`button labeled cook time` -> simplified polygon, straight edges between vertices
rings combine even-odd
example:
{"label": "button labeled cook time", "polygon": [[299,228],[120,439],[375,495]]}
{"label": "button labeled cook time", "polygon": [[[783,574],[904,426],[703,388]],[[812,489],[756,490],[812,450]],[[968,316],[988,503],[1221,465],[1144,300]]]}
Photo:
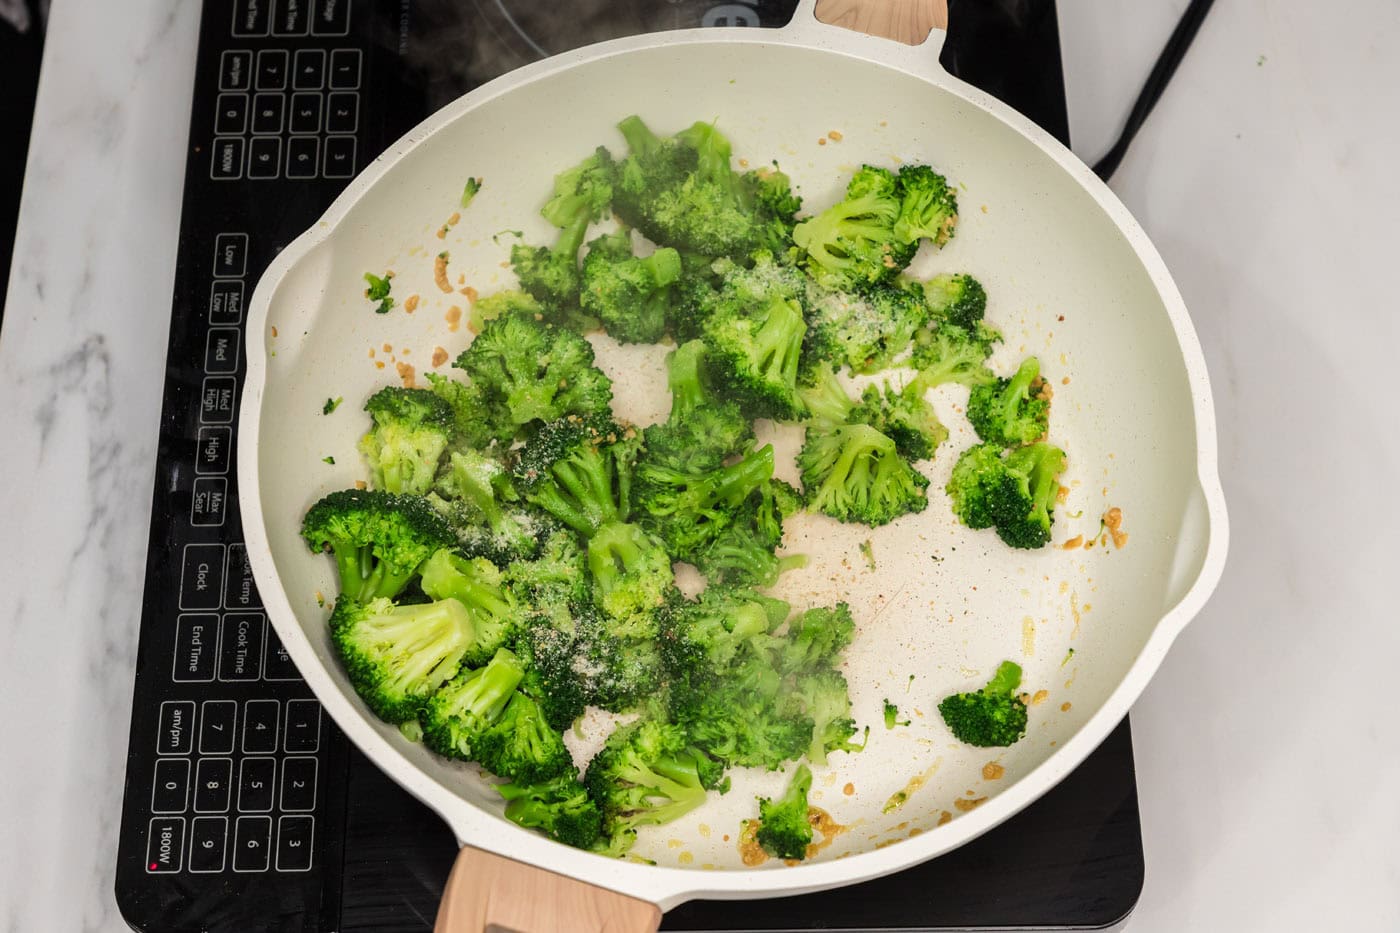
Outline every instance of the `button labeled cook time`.
{"label": "button labeled cook time", "polygon": [[272,14],[272,32],[274,36],[285,37],[298,37],[306,34],[308,25],[308,0],[276,0]]}
{"label": "button labeled cook time", "polygon": [[192,544],[185,546],[183,553],[179,605],[183,610],[214,610],[219,608],[223,590],[224,544]]}
{"label": "button labeled cook time", "polygon": [[259,613],[227,613],[224,618],[221,635],[221,654],[219,676],[220,681],[242,681],[257,680],[260,674],[264,632],[264,616]]}

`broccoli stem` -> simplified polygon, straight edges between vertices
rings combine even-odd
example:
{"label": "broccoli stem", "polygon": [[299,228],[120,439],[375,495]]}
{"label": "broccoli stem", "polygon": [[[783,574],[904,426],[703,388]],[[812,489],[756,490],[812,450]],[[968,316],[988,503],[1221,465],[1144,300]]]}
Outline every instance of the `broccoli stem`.
{"label": "broccoli stem", "polygon": [[668,361],[668,385],[673,398],[669,420],[673,423],[679,423],[706,403],[707,395],[701,378],[701,367],[705,354],[704,342],[697,339],[683,344],[672,353]]}
{"label": "broccoli stem", "polygon": [[1039,375],[1039,363],[1037,357],[1028,357],[1020,366],[1008,384],[1001,400],[1003,423],[1010,424],[1015,420],[1019,404],[1030,395],[1030,387]]}
{"label": "broccoli stem", "polygon": [[767,380],[795,385],[802,338],[805,326],[802,315],[791,300],[776,297],[770,300],[764,321],[754,336],[753,360],[755,369],[762,372]]}
{"label": "broccoli stem", "polygon": [[621,121],[617,126],[627,143],[631,152],[637,155],[644,155],[661,148],[662,140],[652,132],[638,116],[632,115]]}
{"label": "broccoli stem", "polygon": [[1020,684],[1022,676],[1022,668],[1014,662],[1008,660],[1001,663],[993,677],[983,689],[983,693],[989,696],[995,696],[1010,695]]}

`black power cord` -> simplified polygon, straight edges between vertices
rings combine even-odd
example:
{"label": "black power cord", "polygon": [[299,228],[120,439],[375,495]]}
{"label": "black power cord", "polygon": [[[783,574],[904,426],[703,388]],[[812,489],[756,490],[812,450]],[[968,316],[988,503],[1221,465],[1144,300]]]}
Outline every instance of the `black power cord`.
{"label": "black power cord", "polygon": [[1191,0],[1163,50],[1160,54],[1139,95],[1116,142],[1093,167],[1093,171],[1104,181],[1109,180],[1119,166],[1132,141],[1150,114],[1177,70],[1215,0]]}

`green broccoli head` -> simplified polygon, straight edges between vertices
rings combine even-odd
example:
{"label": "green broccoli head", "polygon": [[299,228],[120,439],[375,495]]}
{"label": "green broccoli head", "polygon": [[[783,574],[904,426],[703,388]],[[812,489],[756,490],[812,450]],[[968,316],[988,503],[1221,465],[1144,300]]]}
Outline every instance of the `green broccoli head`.
{"label": "green broccoli head", "polygon": [[332,550],[337,564],[342,594],[358,602],[397,597],[416,575],[420,566],[440,548],[451,546],[456,541],[452,528],[424,498],[369,490],[347,490],[330,493],[310,508],[303,520],[302,536],[313,551]]}
{"label": "green broccoli head", "polygon": [[787,682],[768,657],[743,653],[719,676],[672,679],[667,712],[677,722],[684,725],[693,742],[711,756],[730,765],[776,769],[808,752],[813,740],[813,720],[798,703],[790,702]]}
{"label": "green broccoli head", "polygon": [[901,201],[899,214],[893,226],[895,240],[907,244],[917,244],[920,239],[930,239],[940,248],[952,237],[958,217],[956,194],[945,178],[926,165],[907,165],[900,169],[897,180]]}
{"label": "green broccoli head", "polygon": [[843,675],[838,671],[829,669],[812,671],[799,675],[796,684],[796,691],[807,716],[811,718],[813,725],[806,757],[815,764],[825,765],[828,753],[835,751],[861,751],[865,746],[851,741],[857,730],[851,715],[847,683]]}
{"label": "green broccoli head", "polygon": [[[430,391],[448,404],[452,412],[452,424],[449,444],[451,449],[475,449],[484,450],[496,445],[507,445],[518,431],[518,426],[508,418],[488,418],[489,413],[481,391],[477,386],[436,373],[424,373],[430,385]],[[495,415],[505,415],[501,409]]]}
{"label": "green broccoli head", "polygon": [[537,702],[547,723],[553,728],[563,731],[581,716],[592,697],[585,670],[578,663],[581,654],[575,652],[577,640],[572,624],[572,615],[567,615],[567,627],[556,626],[555,620],[549,613],[541,611],[529,614],[516,639],[515,648],[525,672],[520,688]]}
{"label": "green broccoli head", "polygon": [[545,535],[536,554],[531,559],[519,559],[507,565],[505,572],[506,583],[523,603],[541,609],[562,609],[567,616],[570,606],[587,600],[588,594],[584,553],[575,535],[557,526]]}
{"label": "green broccoli head", "polygon": [[554,193],[540,213],[560,231],[553,247],[518,244],[511,249],[510,261],[522,289],[543,305],[549,313],[559,313],[564,324],[580,323],[568,313],[578,302],[582,279],[578,265],[578,252],[590,223],[600,218],[613,196],[611,159],[606,149],[600,148],[580,164],[557,175],[554,182]]}
{"label": "green broccoli head", "polygon": [[468,559],[448,549],[441,549],[422,565],[420,585],[425,595],[434,600],[454,599],[465,607],[470,621],[470,644],[465,656],[466,663],[474,667],[486,663],[513,635],[521,620],[522,612],[510,590],[506,588],[501,571],[486,558]]}
{"label": "green broccoli head", "polygon": [[547,781],[536,783],[510,783],[497,785],[496,789],[507,802],[505,816],[520,826],[540,830],[560,843],[588,851],[600,843],[603,819],[598,808],[588,795],[587,789],[574,774],[566,773]]}
{"label": "green broccoli head", "polygon": [[813,286],[808,295],[808,329],[804,345],[802,380],[806,385],[814,382],[813,367],[827,364],[836,367],[847,366],[855,373],[870,373],[889,367],[897,356],[905,351],[927,320],[927,308],[919,296],[906,289],[879,283],[858,292],[831,291]]}
{"label": "green broccoli head", "polygon": [[331,640],[357,693],[380,718],[389,723],[402,723],[417,718],[435,691],[455,676],[471,643],[471,622],[464,606],[455,600],[400,606],[385,598],[374,598],[364,604],[344,595],[337,601],[330,620]]}
{"label": "green broccoli head", "polygon": [[892,279],[912,258],[917,246],[894,236],[894,227],[901,214],[900,187],[895,175],[886,169],[865,165],[852,176],[843,200],[814,217],[796,224],[791,238],[801,252],[801,263],[818,283],[830,290],[856,291]]}
{"label": "green broccoli head", "polygon": [[813,828],[808,816],[808,796],[812,781],[811,770],[804,764],[798,764],[783,796],[776,801],[769,798],[759,798],[759,825],[755,837],[765,851],[774,857],[792,860],[804,860],[813,836]]}
{"label": "green broccoli head", "polygon": [[602,811],[605,835],[618,842],[625,852],[638,826],[668,823],[686,814],[704,802],[707,788],[718,787],[724,770],[692,745],[682,727],[646,719],[615,729],[588,766],[584,780],[590,797]]}
{"label": "green broccoli head", "polygon": [[785,244],[799,202],[791,191],[785,175],[775,172],[736,173],[730,168],[731,150],[729,140],[711,124],[698,123],[670,138],[659,138],[635,115],[618,124],[631,150],[614,172],[614,208],[618,215],[656,242],[705,256],[743,259],[757,249]]}
{"label": "green broccoli head", "polygon": [[652,463],[645,458],[638,463],[635,502],[645,527],[660,539],[673,558],[690,561],[726,527],[739,518],[750,495],[772,476],[774,455],[771,444],[749,452],[733,463],[701,472],[687,472]]}
{"label": "green broccoli head", "polygon": [[1015,495],[1003,499],[996,520],[997,533],[1002,540],[1012,547],[1030,549],[1042,547],[1050,541],[1053,514],[1059,490],[1058,476],[1066,469],[1067,459],[1063,451],[1047,443],[1038,443],[1011,451],[1005,458],[1005,468],[1015,482]]}
{"label": "green broccoli head", "polygon": [[1042,442],[1006,452],[996,444],[984,443],[967,449],[956,463],[947,486],[954,512],[961,522],[971,528],[995,527],[1002,540],[1013,547],[1033,549],[1049,543],[1054,510],[1059,490],[1058,477],[1068,464],[1063,450]]}
{"label": "green broccoli head", "polygon": [[1027,357],[1011,378],[972,387],[967,407],[967,416],[980,437],[985,441],[1008,447],[1032,442],[1045,436],[1048,426],[1050,401],[1042,386],[1039,363],[1035,357]]}
{"label": "green broccoli head", "polygon": [[519,452],[513,474],[526,499],[581,534],[590,535],[602,524],[625,521],[630,510],[633,467],[641,445],[640,437],[632,427],[620,425],[606,415],[568,416],[545,424]]}
{"label": "green broccoli head", "polygon": [[967,329],[943,322],[934,330],[924,329],[916,333],[909,364],[918,369],[918,376],[909,384],[912,391],[920,392],[947,383],[958,383],[971,388],[995,383],[996,377],[985,364],[996,343],[1002,339],[1001,334],[984,324]]}
{"label": "green broccoli head", "polygon": [[489,323],[453,364],[467,373],[480,398],[479,416],[491,424],[511,427],[514,431],[537,422],[548,422],[570,415],[588,415],[608,412],[611,395],[611,382],[594,364],[594,352],[587,340],[574,333],[521,314],[509,314]]}
{"label": "green broccoli head", "polygon": [[780,664],[783,671],[795,673],[816,671],[839,663],[841,652],[853,641],[855,630],[854,621],[848,604],[841,602],[831,607],[813,607],[792,618],[780,655]]}
{"label": "green broccoli head", "polygon": [[681,260],[676,250],[665,246],[645,257],[634,257],[626,230],[594,240],[583,264],[580,303],[585,311],[598,319],[614,338],[623,343],[655,343],[666,333],[671,287],[681,275]]}
{"label": "green broccoli head", "polygon": [[609,630],[618,637],[651,638],[656,634],[656,614],[674,592],[674,579],[670,559],[663,544],[637,525],[611,521],[600,526],[587,543],[587,559],[595,603],[609,619]]}
{"label": "green broccoli head", "polygon": [[738,522],[728,525],[693,555],[692,561],[711,584],[769,587],[775,584],[782,573],[806,566],[807,557],[800,554],[777,556],[775,544],[750,523]]}
{"label": "green broccoli head", "polygon": [[372,488],[392,493],[423,494],[431,488],[438,464],[447,446],[454,421],[453,411],[450,404],[429,390],[386,386],[370,397],[365,406],[375,425],[360,441],[359,448],[370,468]]}
{"label": "green broccoli head", "polygon": [[813,366],[804,376],[805,385],[798,391],[806,411],[808,422],[826,430],[833,429],[847,423],[856,405],[839,378],[833,365],[825,361]]}
{"label": "green broccoli head", "polygon": [[973,276],[963,273],[943,273],[915,286],[920,287],[931,314],[937,320],[968,330],[973,330],[984,319],[987,303],[987,294],[981,283]]}
{"label": "green broccoli head", "polygon": [[547,781],[572,771],[573,761],[560,733],[549,726],[538,704],[527,695],[516,690],[495,722],[473,738],[472,756],[490,772],[516,783],[531,784]]}
{"label": "green broccoli head", "polygon": [[853,423],[868,424],[894,441],[896,449],[901,456],[911,461],[932,459],[935,449],[948,437],[948,430],[938,418],[932,406],[924,398],[919,386],[907,387],[904,391],[894,390],[886,383],[882,390],[873,385],[867,387],[862,396],[861,403],[850,412],[848,420]]}
{"label": "green broccoli head", "polygon": [[734,402],[716,397],[708,387],[704,372],[705,346],[701,340],[692,340],[680,346],[667,357],[668,381],[672,396],[671,412],[665,422],[647,427],[643,433],[647,461],[666,467],[689,472],[710,470],[719,467],[726,458],[744,448],[753,436],[752,425]]}
{"label": "green broccoli head", "polygon": [[511,652],[503,648],[498,650],[487,665],[471,670],[463,669],[450,681],[430,697],[421,715],[424,744],[438,754],[463,760],[472,760],[472,744],[479,735],[497,721],[524,675],[520,660]]}
{"label": "green broccoli head", "polygon": [[805,444],[797,457],[810,508],[845,522],[858,522],[874,526],[882,525],[906,513],[923,511],[927,504],[925,489],[929,481],[899,456],[894,441],[869,425],[855,424],[824,431],[808,426]]}
{"label": "green broccoli head", "polygon": [[518,559],[528,559],[538,553],[541,540],[553,526],[550,518],[523,507],[506,466],[499,458],[471,449],[451,450],[437,480],[435,504],[453,526],[463,552],[469,555],[486,557],[498,565],[504,565]]}
{"label": "green broccoli head", "polygon": [[981,691],[955,694],[944,698],[939,705],[939,711],[951,732],[961,742],[978,747],[1005,747],[1013,744],[1025,735],[1028,719],[1027,704],[1015,693],[1021,682],[1022,669],[1012,661],[1003,661],[990,682]]}
{"label": "green broccoli head", "polygon": [[662,615],[659,639],[662,659],[671,678],[690,682],[699,689],[721,676],[742,656],[766,658],[766,652],[779,641],[770,635],[788,616],[790,604],[743,588],[718,585],[706,588],[695,601],[677,600]]}
{"label": "green broccoli head", "polygon": [[722,394],[736,400],[743,411],[752,417],[792,420],[801,416],[803,409],[797,390],[797,375],[805,325],[800,304],[796,299],[773,295],[762,303],[746,307],[722,298],[704,324],[704,338],[711,375]]}

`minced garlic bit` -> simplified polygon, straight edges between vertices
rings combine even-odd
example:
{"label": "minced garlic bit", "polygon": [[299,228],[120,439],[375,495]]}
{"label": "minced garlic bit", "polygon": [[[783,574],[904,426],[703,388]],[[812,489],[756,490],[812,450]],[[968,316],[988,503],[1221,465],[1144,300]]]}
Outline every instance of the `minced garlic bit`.
{"label": "minced garlic bit", "polygon": [[832,130],[827,134],[827,138],[834,142],[840,142],[843,138],[843,134],[837,130]]}
{"label": "minced garlic bit", "polygon": [[962,812],[970,812],[985,802],[988,798],[986,796],[973,799],[967,799],[961,798],[955,799],[953,804],[955,808]]}
{"label": "minced garlic bit", "polygon": [[982,768],[982,775],[985,780],[999,780],[1005,775],[1005,768],[1000,764],[996,762],[989,762]]}
{"label": "minced garlic bit", "polygon": [[460,289],[460,293],[467,297],[470,302],[475,303],[479,296],[479,292],[473,286],[467,285]]}
{"label": "minced garlic bit", "polygon": [[448,352],[442,346],[435,346],[433,352],[431,359],[431,363],[434,368],[439,367],[445,363],[449,357]]}
{"label": "minced garlic bit", "polygon": [[1123,518],[1121,509],[1117,507],[1112,507],[1103,515],[1103,524],[1111,536],[1116,550],[1120,549],[1127,543],[1128,534],[1121,529]]}
{"label": "minced garlic bit", "polygon": [[434,261],[434,282],[441,291],[445,293],[453,292],[453,288],[447,276],[447,268],[451,257],[446,250],[437,254]]}
{"label": "minced garlic bit", "polygon": [[823,146],[827,145],[827,139],[824,137],[818,139],[818,145]]}
{"label": "minced garlic bit", "polygon": [[462,315],[462,310],[460,306],[454,305],[447,310],[444,318],[448,325],[448,329],[453,332],[457,331],[459,326]]}
{"label": "minced garlic bit", "polygon": [[406,313],[411,314],[417,309],[421,297],[417,294],[412,294],[404,302],[403,307]]}

